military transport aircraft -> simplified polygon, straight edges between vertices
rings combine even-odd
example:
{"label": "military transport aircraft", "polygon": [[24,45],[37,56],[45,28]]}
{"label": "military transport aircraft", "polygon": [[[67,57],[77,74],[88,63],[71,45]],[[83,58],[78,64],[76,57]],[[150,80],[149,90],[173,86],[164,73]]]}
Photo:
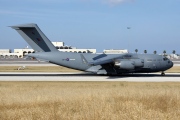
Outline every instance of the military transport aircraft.
{"label": "military transport aircraft", "polygon": [[31,54],[26,55],[32,57],[39,59],[55,64],[75,69],[83,71],[91,72],[97,74],[115,75],[127,73],[144,73],[157,72],[161,72],[161,75],[165,75],[164,71],[165,71],[173,66],[173,62],[164,56],[160,55],[152,54],[135,54],[131,53],[117,54],[107,54],[101,53],[103,54],[82,53],[62,52],[61,52],[55,48],[55,47],[51,42],[44,34],[37,25],[37,24],[32,23],[30,24],[26,24],[13,26],[9,26],[11,27],[17,31],[26,41],[36,52]]}

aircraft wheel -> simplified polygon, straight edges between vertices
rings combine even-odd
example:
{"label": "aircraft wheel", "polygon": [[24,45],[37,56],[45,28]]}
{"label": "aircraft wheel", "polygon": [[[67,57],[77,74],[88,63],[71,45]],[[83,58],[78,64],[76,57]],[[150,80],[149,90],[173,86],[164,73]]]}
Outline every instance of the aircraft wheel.
{"label": "aircraft wheel", "polygon": [[161,76],[165,76],[165,73],[163,72],[162,71]]}

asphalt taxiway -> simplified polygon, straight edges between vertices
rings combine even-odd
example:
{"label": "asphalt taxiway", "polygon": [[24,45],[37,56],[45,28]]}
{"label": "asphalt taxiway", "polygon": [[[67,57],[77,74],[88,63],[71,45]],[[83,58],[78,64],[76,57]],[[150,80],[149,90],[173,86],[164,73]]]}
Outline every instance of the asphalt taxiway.
{"label": "asphalt taxiway", "polygon": [[87,73],[81,72],[83,73],[54,73],[34,72],[35,73],[29,72],[1,72],[0,75],[0,81],[118,81],[137,82],[180,82],[180,73],[166,73],[166,75],[165,76],[161,76],[160,73],[138,74],[130,74],[114,76],[108,76],[98,75]]}

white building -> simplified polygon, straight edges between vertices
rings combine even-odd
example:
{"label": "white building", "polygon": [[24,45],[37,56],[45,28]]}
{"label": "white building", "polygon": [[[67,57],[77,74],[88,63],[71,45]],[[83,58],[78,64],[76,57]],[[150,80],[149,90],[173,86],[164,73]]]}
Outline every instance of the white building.
{"label": "white building", "polygon": [[179,59],[180,57],[178,55],[174,54],[170,54],[169,57],[171,59]]}
{"label": "white building", "polygon": [[55,46],[64,46],[64,42],[53,42],[51,43]]}
{"label": "white building", "polygon": [[18,54],[19,55],[18,58],[22,58],[26,55],[31,53],[35,53],[33,49],[26,48],[24,49],[14,49],[14,53]]}
{"label": "white building", "polygon": [[107,50],[102,51],[106,54],[119,54],[128,53],[128,50],[126,49],[118,50],[120,49],[111,49]]}
{"label": "white building", "polygon": [[[27,47],[23,49],[14,49],[14,53],[11,53],[10,49],[0,49],[0,59],[6,59],[13,58],[11,59],[16,58],[22,58],[26,55],[31,53],[35,53],[36,52],[32,49],[30,49]],[[64,46],[64,42],[52,42],[52,43],[56,48],[57,49],[60,51],[64,52],[68,52],[83,53],[96,53],[96,49],[77,49],[74,47],[68,46]]]}
{"label": "white building", "polygon": [[11,53],[11,50],[9,49],[0,49],[0,59],[6,59],[13,58],[17,58],[22,54],[20,53]]}
{"label": "white building", "polygon": [[9,49],[0,49],[0,54],[3,53],[11,53],[11,50]]}
{"label": "white building", "polygon": [[57,49],[60,51],[64,52],[68,52],[81,53],[96,53],[96,49]]}

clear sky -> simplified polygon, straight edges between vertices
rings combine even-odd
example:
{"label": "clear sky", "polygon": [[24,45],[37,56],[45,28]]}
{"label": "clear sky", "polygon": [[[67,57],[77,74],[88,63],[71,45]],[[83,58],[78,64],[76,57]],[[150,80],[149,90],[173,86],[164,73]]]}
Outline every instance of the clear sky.
{"label": "clear sky", "polygon": [[135,52],[133,51],[137,48],[141,54],[146,49],[149,53],[153,53],[154,50],[157,50],[157,53],[162,53],[164,49],[168,53],[172,53],[172,50],[176,50],[177,53],[180,53],[180,0],[0,0],[0,49],[8,48],[12,49],[17,48],[22,48],[28,45],[27,44],[16,31],[7,26],[28,23],[37,23],[41,29],[51,41],[63,41],[66,45],[70,45],[79,48],[96,48],[98,52],[102,52],[105,49],[129,49],[130,52]]}

